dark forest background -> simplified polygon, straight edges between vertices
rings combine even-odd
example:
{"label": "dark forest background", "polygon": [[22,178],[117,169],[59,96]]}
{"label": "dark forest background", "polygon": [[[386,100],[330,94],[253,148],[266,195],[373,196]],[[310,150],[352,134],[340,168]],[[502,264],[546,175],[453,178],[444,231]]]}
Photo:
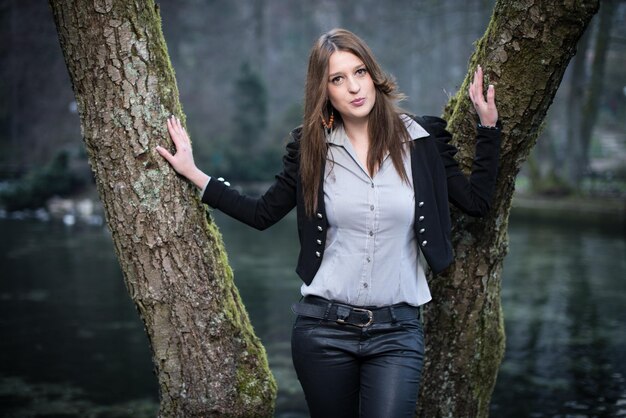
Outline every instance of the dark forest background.
{"label": "dark forest background", "polygon": [[[485,30],[494,2],[490,0],[355,1],[227,0],[164,0],[159,3],[166,38],[198,164],[209,173],[238,181],[268,181],[278,171],[287,133],[301,121],[303,88],[308,52],[315,39],[326,30],[337,26],[351,29],[368,42],[386,70],[393,74],[408,98],[402,106],[414,114],[441,114],[445,103],[461,84],[474,43]],[[0,205],[9,210],[43,207],[50,196],[81,193],[93,183],[84,153],[76,105],[48,4],[40,0],[2,0],[0,8]],[[602,8],[579,45],[579,52],[570,65],[538,143],[518,182],[518,190],[536,193],[623,196],[626,188],[626,1],[602,1]]]}

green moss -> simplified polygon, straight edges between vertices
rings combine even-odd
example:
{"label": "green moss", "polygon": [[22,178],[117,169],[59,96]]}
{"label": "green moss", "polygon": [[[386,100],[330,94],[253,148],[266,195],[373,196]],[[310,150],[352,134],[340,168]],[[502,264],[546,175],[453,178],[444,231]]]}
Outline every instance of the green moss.
{"label": "green moss", "polygon": [[148,29],[148,42],[152,43],[149,48],[150,52],[154,55],[153,63],[156,68],[156,72],[160,78],[159,89],[158,93],[160,98],[164,99],[163,103],[169,114],[174,114],[180,117],[185,122],[184,118],[175,77],[175,72],[170,60],[162,29],[162,22],[158,7],[154,3],[153,1],[149,1],[145,7],[146,15],[143,22]]}
{"label": "green moss", "polygon": [[[270,372],[266,362],[260,366],[268,370],[267,379],[259,379],[258,367],[251,370],[245,364],[238,368],[236,373],[237,385],[237,393],[244,407],[249,411],[258,410],[258,417],[272,417],[274,412],[274,406],[276,395],[276,383]],[[264,354],[262,358],[266,358]]]}
{"label": "green moss", "polygon": [[[223,286],[224,295],[221,310],[225,315],[227,320],[232,326],[238,336],[237,341],[244,349],[239,355],[237,359],[236,381],[237,395],[247,410],[258,410],[261,416],[272,417],[277,388],[276,382],[270,370],[265,349],[255,334],[242,300],[234,282],[233,272],[228,262],[228,257],[224,247],[222,236],[216,224],[208,217],[205,225],[207,232],[213,241],[216,267],[224,281]],[[268,413],[262,414],[262,410]]]}

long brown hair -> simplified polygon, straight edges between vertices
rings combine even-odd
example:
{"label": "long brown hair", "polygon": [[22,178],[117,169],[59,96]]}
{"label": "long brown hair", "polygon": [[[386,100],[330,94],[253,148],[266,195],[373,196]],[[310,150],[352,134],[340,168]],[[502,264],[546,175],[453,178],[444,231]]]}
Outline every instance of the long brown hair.
{"label": "long brown hair", "polygon": [[[371,174],[381,165],[385,152],[388,151],[396,170],[404,181],[409,182],[402,160],[403,151],[402,142],[409,139],[404,123],[399,117],[402,112],[396,103],[405,98],[397,89],[397,85],[393,77],[385,73],[375,59],[373,54],[365,42],[354,34],[344,29],[334,29],[321,36],[311,49],[305,86],[303,131],[300,147],[300,171],[303,188],[303,194],[306,214],[312,217],[317,208],[317,201],[327,149],[324,129],[321,118],[328,121],[332,109],[327,92],[329,58],[334,51],[344,51],[352,53],[363,62],[373,81],[376,92],[375,104],[369,115],[368,124],[368,133],[370,140],[367,165],[368,170]],[[335,125],[343,123],[339,112],[334,112]]]}

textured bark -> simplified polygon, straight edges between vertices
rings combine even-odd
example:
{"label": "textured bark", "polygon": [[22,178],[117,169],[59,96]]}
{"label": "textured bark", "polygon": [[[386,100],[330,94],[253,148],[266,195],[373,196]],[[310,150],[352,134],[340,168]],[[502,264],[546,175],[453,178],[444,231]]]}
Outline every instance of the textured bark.
{"label": "textured bark", "polygon": [[417,414],[421,417],[488,417],[490,399],[504,350],[504,335],[500,296],[502,263],[507,251],[507,226],[515,178],[523,162],[534,145],[547,111],[554,97],[568,63],[575,52],[576,44],[598,8],[598,1],[554,0],[535,0],[511,1],[501,0],[496,3],[490,24],[470,60],[470,70],[459,92],[447,106],[445,114],[459,150],[458,158],[465,169],[469,172],[474,151],[475,119],[467,91],[471,75],[478,64],[482,64],[489,82],[496,85],[498,109],[504,126],[501,159],[494,204],[487,218],[472,219],[453,211],[453,238],[457,260],[445,274],[439,276],[431,283],[434,302],[429,304],[425,317],[427,344],[426,362]]}
{"label": "textured bark", "polygon": [[151,345],[161,395],[160,417],[241,417],[272,416],[276,386],[268,367],[264,349],[255,335],[234,284],[220,235],[214,224],[209,221],[193,187],[175,175],[169,166],[154,150],[155,145],[169,143],[164,121],[171,114],[182,116],[176,83],[162,34],[158,10],[153,1],[97,0],[90,1],[50,0],[61,44],[77,100],[84,140],[126,285],[144,323]]}

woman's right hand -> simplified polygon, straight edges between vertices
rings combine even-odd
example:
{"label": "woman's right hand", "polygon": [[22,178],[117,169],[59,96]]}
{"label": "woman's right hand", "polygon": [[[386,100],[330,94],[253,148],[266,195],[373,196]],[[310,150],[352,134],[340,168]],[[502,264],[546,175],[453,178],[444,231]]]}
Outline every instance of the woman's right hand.
{"label": "woman's right hand", "polygon": [[157,152],[168,161],[175,171],[193,182],[198,188],[202,189],[206,184],[209,178],[207,175],[197,168],[194,161],[190,139],[186,131],[177,117],[171,116],[167,121],[167,126],[169,134],[176,148],[176,152],[173,156],[168,150],[160,146],[156,147]]}

